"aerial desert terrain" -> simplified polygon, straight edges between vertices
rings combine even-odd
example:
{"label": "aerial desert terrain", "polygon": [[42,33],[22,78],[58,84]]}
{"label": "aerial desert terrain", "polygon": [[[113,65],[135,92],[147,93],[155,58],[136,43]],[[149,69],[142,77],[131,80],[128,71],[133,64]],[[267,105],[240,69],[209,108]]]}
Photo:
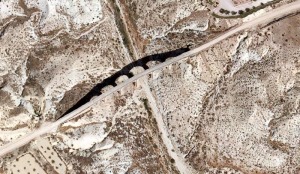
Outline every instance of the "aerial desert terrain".
{"label": "aerial desert terrain", "polygon": [[284,0],[160,0],[0,0],[0,174],[126,174],[251,174],[300,173],[300,12],[300,1]]}

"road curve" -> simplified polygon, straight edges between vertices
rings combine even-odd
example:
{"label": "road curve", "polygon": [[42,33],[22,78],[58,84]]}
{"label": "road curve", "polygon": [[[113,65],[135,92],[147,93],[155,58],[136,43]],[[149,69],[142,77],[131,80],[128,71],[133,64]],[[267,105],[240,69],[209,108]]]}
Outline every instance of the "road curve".
{"label": "road curve", "polygon": [[245,23],[237,27],[230,30],[222,35],[203,45],[199,47],[187,52],[182,54],[156,66],[149,69],[140,74],[136,75],[124,82],[97,97],[93,100],[83,105],[79,108],[61,118],[55,122],[42,127],[20,138],[13,142],[7,144],[1,147],[0,148],[0,156],[2,156],[13,151],[14,150],[26,144],[32,140],[57,128],[61,124],[73,118],[77,117],[81,113],[99,101],[119,90],[130,83],[152,72],[160,69],[180,60],[196,54],[203,50],[208,48],[225,39],[247,28],[251,28],[263,23],[272,21],[273,20],[297,11],[300,9],[300,0],[297,1],[283,6],[282,6],[269,12],[264,14],[253,20]]}

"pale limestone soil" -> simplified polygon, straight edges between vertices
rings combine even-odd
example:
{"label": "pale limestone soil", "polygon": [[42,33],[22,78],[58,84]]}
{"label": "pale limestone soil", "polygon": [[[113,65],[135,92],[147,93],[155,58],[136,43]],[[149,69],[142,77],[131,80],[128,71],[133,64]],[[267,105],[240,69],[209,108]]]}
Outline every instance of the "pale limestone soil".
{"label": "pale limestone soil", "polygon": [[123,11],[128,17],[126,21],[129,28],[129,33],[137,44],[135,46],[138,51],[142,55],[183,47],[189,44],[192,45],[198,45],[202,44],[240,22],[241,20],[214,19],[210,14],[210,10],[213,9],[206,1],[196,1],[192,0],[182,1],[174,1],[170,0],[158,1],[139,1],[135,0],[133,1],[121,1],[121,7]]}
{"label": "pale limestone soil", "polygon": [[[272,33],[278,33],[282,25],[273,28],[263,30],[261,34],[245,33],[240,37],[229,40],[227,46],[219,45],[200,55],[194,57],[189,61],[182,61],[153,74],[150,87],[154,92],[150,95],[148,85],[139,81],[134,89],[124,89],[122,94],[114,94],[119,97],[106,100],[90,110],[80,122],[67,123],[52,136],[52,144],[63,158],[71,161],[67,167],[68,171],[107,171],[149,173],[161,169],[160,173],[178,173],[177,169],[172,163],[180,161],[170,159],[168,155],[174,154],[182,159],[187,159],[186,165],[200,171],[214,172],[223,171],[267,172],[298,171],[291,165],[297,165],[297,148],[298,110],[298,80],[297,50],[290,54],[282,51],[271,53],[275,50],[297,49],[298,39],[297,34],[293,35],[293,22],[289,21],[283,24],[290,33],[281,33],[281,37],[274,37]],[[0,123],[6,126],[6,134],[1,131],[2,139],[7,142],[27,132],[39,122],[32,124],[31,117],[41,114],[45,116],[54,116],[59,105],[63,108],[68,108],[70,101],[75,102],[86,89],[82,85],[86,87],[109,75],[131,60],[125,48],[118,45],[121,41],[117,30],[113,30],[114,25],[111,14],[107,13],[107,20],[101,22],[100,27],[78,40],[69,41],[78,32],[75,28],[69,36],[56,36],[50,43],[47,37],[45,43],[40,44],[35,41],[31,26],[35,23],[36,14],[30,22],[7,29],[9,35],[4,35],[6,47],[11,49],[14,38],[19,38],[18,44],[11,50],[1,47],[2,56],[5,60],[1,72],[8,84],[3,88],[5,97],[11,95],[3,110],[5,118]],[[158,130],[164,130],[152,118],[162,117],[169,130],[164,131],[161,137]],[[161,138],[171,139],[176,149],[170,149]],[[247,150],[243,149],[245,136],[248,144],[257,142]],[[8,112],[17,116],[9,120],[5,116]],[[44,158],[43,163],[51,169],[51,164]],[[251,102],[238,97],[243,93]],[[278,101],[287,103],[271,108]],[[47,97],[51,99],[50,103],[42,104]],[[156,101],[148,99],[151,95],[156,96]],[[269,128],[275,133],[268,137]],[[147,104],[147,99],[158,106]],[[272,62],[274,55],[281,57]],[[286,62],[285,57],[294,57]],[[23,33],[26,28],[31,34]],[[288,35],[287,42],[282,34]],[[103,106],[107,108],[94,112]],[[265,123],[274,120],[270,126]],[[16,29],[21,34],[13,34]],[[260,71],[266,67],[267,73]],[[281,100],[277,96],[287,96]],[[69,99],[72,95],[78,98]],[[255,162],[258,153],[260,158]],[[6,68],[13,64],[12,69]],[[7,66],[7,60],[12,60]],[[232,105],[227,106],[228,100]],[[278,69],[273,70],[275,64]],[[17,106],[21,108],[11,110]],[[168,150],[175,150],[171,154]],[[62,96],[65,91],[68,95]],[[284,112],[279,111],[284,107]],[[296,21],[295,16],[292,21]],[[47,90],[49,95],[45,95]]]}
{"label": "pale limestone soil", "polygon": [[[67,11],[63,13],[57,9],[66,10],[66,4],[62,4],[58,1],[53,1],[49,2],[43,1],[20,1],[19,3],[7,5],[7,7],[11,12],[14,18],[9,19],[2,14],[1,19],[8,22],[5,28],[1,28],[2,35],[0,41],[1,46],[0,51],[1,58],[0,67],[1,91],[0,89],[1,101],[0,122],[2,134],[0,135],[1,143],[8,142],[38,126],[45,120],[53,120],[60,115],[70,107],[80,98],[97,82],[102,80],[129,63],[131,59],[122,45],[122,41],[118,31],[113,20],[114,16],[108,11],[108,7],[103,3],[99,4],[95,4],[91,3],[84,7],[85,12],[78,14],[78,8],[72,7],[74,11]],[[76,18],[70,19],[63,17],[75,14]],[[55,25],[52,23],[65,26],[52,29]],[[74,4],[79,7],[86,5],[84,4]],[[2,6],[8,4],[5,2],[0,2]],[[19,12],[23,15],[16,16]],[[91,15],[90,11],[98,14],[92,14]],[[9,134],[4,132],[9,130]],[[84,15],[88,12],[89,16]],[[24,9],[18,11],[19,8]],[[77,38],[82,35],[83,37]]]}
{"label": "pale limestone soil", "polygon": [[[92,107],[84,114],[76,119],[65,123],[54,134],[49,134],[45,137],[32,141],[26,153],[30,152],[32,158],[38,160],[38,163],[28,167],[28,170],[43,170],[47,173],[51,173],[55,170],[59,173],[64,173],[66,169],[70,173],[80,173],[84,172],[91,173],[97,173],[101,172],[106,173],[114,172],[121,173],[171,173],[169,174],[179,173],[174,165],[174,161],[169,156],[167,150],[162,142],[159,130],[156,125],[156,120],[154,117],[145,93],[142,89],[142,84],[139,80],[134,86],[134,84],[122,89],[120,93],[117,93],[108,97],[104,100],[100,101]],[[13,167],[19,162],[24,162],[22,154],[3,163],[2,168],[6,173],[18,171],[18,167]]]}
{"label": "pale limestone soil", "polygon": [[[299,130],[299,73],[300,69],[299,58],[300,51],[299,46],[299,14],[285,19],[264,28],[259,32],[254,31],[229,40],[228,45],[233,45],[228,48],[219,49],[215,47],[191,59],[179,62],[155,73],[154,78],[149,81],[156,99],[161,113],[168,128],[172,142],[178,154],[185,156],[186,162],[199,171],[213,172],[213,167],[225,172],[227,167],[245,173],[297,173],[299,164]],[[216,75],[208,73],[213,71]],[[225,50],[230,51],[224,54]]]}

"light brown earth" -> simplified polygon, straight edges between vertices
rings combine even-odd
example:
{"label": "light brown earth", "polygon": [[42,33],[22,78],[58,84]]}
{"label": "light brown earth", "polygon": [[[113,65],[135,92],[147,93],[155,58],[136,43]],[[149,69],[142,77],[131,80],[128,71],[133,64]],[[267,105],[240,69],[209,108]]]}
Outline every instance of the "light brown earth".
{"label": "light brown earth", "polygon": [[[11,153],[0,158],[0,173],[18,173],[19,168],[29,160],[30,164],[25,170],[39,170],[46,173],[212,173],[300,173],[299,166],[300,91],[300,15],[294,14],[272,23],[241,32],[200,53],[156,71],[98,102],[76,119],[66,122],[51,133],[33,141]],[[131,62],[144,56],[185,46],[190,43],[195,48],[241,23],[241,19],[217,19],[211,16],[212,5],[207,2],[193,1],[133,1],[119,0],[75,2],[69,9],[58,1],[49,1],[45,7],[42,2],[21,0],[16,2],[1,1],[0,5],[7,5],[11,11],[0,14],[0,146],[53,121],[69,108],[93,86]],[[120,82],[127,79],[121,77]]]}

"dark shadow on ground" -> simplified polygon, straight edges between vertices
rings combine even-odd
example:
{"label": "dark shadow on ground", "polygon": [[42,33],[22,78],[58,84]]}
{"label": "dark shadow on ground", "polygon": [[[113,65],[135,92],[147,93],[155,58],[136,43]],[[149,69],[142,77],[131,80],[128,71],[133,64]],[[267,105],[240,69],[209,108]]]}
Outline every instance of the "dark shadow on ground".
{"label": "dark shadow on ground", "polygon": [[105,79],[100,83],[99,83],[93,87],[90,91],[73,106],[68,110],[60,117],[58,119],[71,112],[88,102],[95,96],[97,96],[101,95],[101,90],[105,87],[109,85],[113,86],[117,86],[116,81],[120,76],[125,75],[129,78],[133,77],[134,75],[129,71],[133,68],[139,66],[144,68],[145,70],[149,68],[147,65],[148,62],[153,61],[165,62],[167,58],[175,57],[180,55],[190,50],[190,46],[186,46],[188,47],[178,49],[171,51],[152,55],[144,57],[125,66],[120,70],[115,73],[111,76]]}

